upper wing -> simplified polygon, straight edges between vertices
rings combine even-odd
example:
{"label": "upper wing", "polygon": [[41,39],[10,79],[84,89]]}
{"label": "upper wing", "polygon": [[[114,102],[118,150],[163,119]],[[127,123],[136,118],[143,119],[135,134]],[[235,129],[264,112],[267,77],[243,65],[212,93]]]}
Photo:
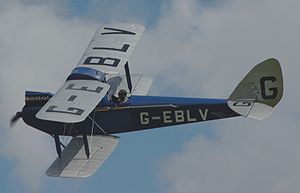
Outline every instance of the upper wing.
{"label": "upper wing", "polygon": [[42,108],[37,114],[36,117],[43,120],[57,121],[58,122],[72,123],[84,121],[85,119],[106,94],[109,89],[110,85],[100,82],[105,79],[105,74],[119,73],[121,67],[125,65],[144,30],[144,26],[133,24],[117,24],[115,25],[108,25],[98,29],[88,46],[77,67],[73,71],[66,82],[62,87]]}
{"label": "upper wing", "polygon": [[101,82],[97,80],[68,80],[59,90],[41,109],[36,115],[38,119],[69,123],[72,123],[84,121],[85,119],[91,112],[99,102],[106,94],[109,89],[109,85]]}
{"label": "upper wing", "polygon": [[98,29],[93,38],[89,44],[84,54],[81,58],[79,62],[78,67],[85,67],[92,68],[99,71],[110,74],[115,74],[119,72],[121,68],[125,65],[133,51],[145,28],[143,26],[135,24],[116,24],[112,25],[107,25],[103,27]]}
{"label": "upper wing", "polygon": [[117,145],[119,140],[118,137],[110,136],[93,136],[92,138],[88,138],[88,143],[91,144],[91,155],[89,159],[86,158],[84,147],[83,138],[79,136],[75,136],[70,142],[62,152],[61,158],[57,158],[47,170],[46,175],[54,177],[61,177],[80,178],[87,177],[91,175],[96,172],[96,171],[110,155]]}
{"label": "upper wing", "polygon": [[147,95],[148,92],[152,84],[153,80],[153,78],[149,76],[137,75],[133,75],[132,77],[133,87],[132,91],[132,95],[138,95],[143,96]]}

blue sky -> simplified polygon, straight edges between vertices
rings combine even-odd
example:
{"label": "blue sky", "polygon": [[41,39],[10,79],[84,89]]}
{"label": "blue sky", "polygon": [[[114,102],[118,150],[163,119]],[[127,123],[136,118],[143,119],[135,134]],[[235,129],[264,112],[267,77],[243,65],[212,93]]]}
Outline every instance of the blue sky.
{"label": "blue sky", "polygon": [[[295,192],[299,191],[300,177],[299,132],[297,119],[299,112],[295,107],[299,106],[297,84],[300,80],[298,56],[300,25],[296,25],[299,21],[299,2],[292,0],[257,0],[249,1],[229,0],[222,1],[172,0],[158,1],[134,0],[130,1],[88,0],[47,1],[43,0],[0,0],[0,56],[1,60],[0,85],[3,91],[0,95],[1,110],[0,115],[1,126],[0,135],[0,192],[7,192],[84,192],[108,192],[183,193],[242,192],[246,193],[259,192]],[[99,25],[116,21],[141,23],[147,28],[130,60],[131,71],[152,75],[155,79],[150,94],[161,95],[226,98],[247,72],[256,64],[270,57],[275,57],[282,63],[285,85],[284,99],[278,106],[272,117],[262,122],[243,119],[235,119],[173,127],[132,133],[121,134],[120,143],[111,156],[94,176],[81,180],[49,178],[43,173],[56,156],[53,141],[50,137],[27,126],[21,121],[13,130],[8,130],[8,121],[11,115],[23,106],[24,90],[56,91],[76,64],[96,29]]]}

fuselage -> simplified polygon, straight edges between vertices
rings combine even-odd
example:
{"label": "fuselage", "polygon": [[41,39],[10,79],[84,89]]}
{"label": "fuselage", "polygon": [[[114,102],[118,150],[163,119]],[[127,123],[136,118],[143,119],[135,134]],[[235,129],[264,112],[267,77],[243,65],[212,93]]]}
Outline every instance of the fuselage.
{"label": "fuselage", "polygon": [[40,120],[36,118],[36,114],[52,95],[49,93],[26,92],[26,103],[22,110],[22,117],[25,123],[37,129],[52,135],[67,135],[74,136],[84,134],[93,134],[100,135],[136,131],[182,124],[191,123],[240,116],[228,107],[226,99],[212,99],[190,98],[172,97],[150,96],[131,96],[124,102],[120,103],[116,103],[104,97],[85,121],[78,123],[69,124],[64,123]]}

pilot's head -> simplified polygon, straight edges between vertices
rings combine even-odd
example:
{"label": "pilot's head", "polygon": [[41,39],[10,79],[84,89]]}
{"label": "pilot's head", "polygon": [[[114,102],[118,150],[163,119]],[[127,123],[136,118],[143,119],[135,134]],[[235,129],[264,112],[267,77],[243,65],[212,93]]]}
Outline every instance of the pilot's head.
{"label": "pilot's head", "polygon": [[123,89],[122,89],[118,92],[118,96],[120,100],[120,101],[124,101],[125,100],[127,95],[127,91]]}

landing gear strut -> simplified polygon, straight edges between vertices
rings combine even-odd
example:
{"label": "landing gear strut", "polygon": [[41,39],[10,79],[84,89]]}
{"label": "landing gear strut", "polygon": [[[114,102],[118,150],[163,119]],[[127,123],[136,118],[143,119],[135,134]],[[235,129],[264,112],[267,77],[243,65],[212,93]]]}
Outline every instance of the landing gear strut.
{"label": "landing gear strut", "polygon": [[61,158],[61,143],[59,137],[59,135],[55,135],[53,136],[55,140],[56,150],[59,158]]}
{"label": "landing gear strut", "polygon": [[89,147],[88,143],[87,136],[86,134],[83,134],[83,139],[85,150],[85,154],[86,152],[87,159],[89,159],[90,151],[89,152]]}
{"label": "landing gear strut", "polygon": [[[100,129],[104,136],[107,136],[107,134],[100,126],[97,122],[96,123],[94,119],[95,115],[95,111],[94,114],[93,118],[92,119],[89,115],[88,118],[91,120],[92,124],[92,129],[90,143],[90,148],[89,146],[89,142],[87,138],[87,133],[86,133],[83,131],[82,133],[84,149],[85,149],[85,153],[87,157],[88,160],[90,156],[90,152],[92,147],[92,138],[94,127],[95,126],[97,126],[98,129]],[[52,135],[55,140],[55,144],[57,153],[59,158],[61,158],[62,154],[62,151],[61,146],[65,148],[65,145],[60,142],[60,138],[58,134],[54,134]],[[75,137],[77,136],[72,136]]]}
{"label": "landing gear strut", "polygon": [[[55,140],[55,144],[57,153],[59,158],[61,158],[61,151],[62,153],[61,147],[62,145],[65,149],[65,147],[60,141],[59,135],[53,135],[53,137]],[[85,151],[87,158],[88,160],[90,155],[89,147],[88,143],[87,136],[86,134],[83,134],[83,140]]]}

